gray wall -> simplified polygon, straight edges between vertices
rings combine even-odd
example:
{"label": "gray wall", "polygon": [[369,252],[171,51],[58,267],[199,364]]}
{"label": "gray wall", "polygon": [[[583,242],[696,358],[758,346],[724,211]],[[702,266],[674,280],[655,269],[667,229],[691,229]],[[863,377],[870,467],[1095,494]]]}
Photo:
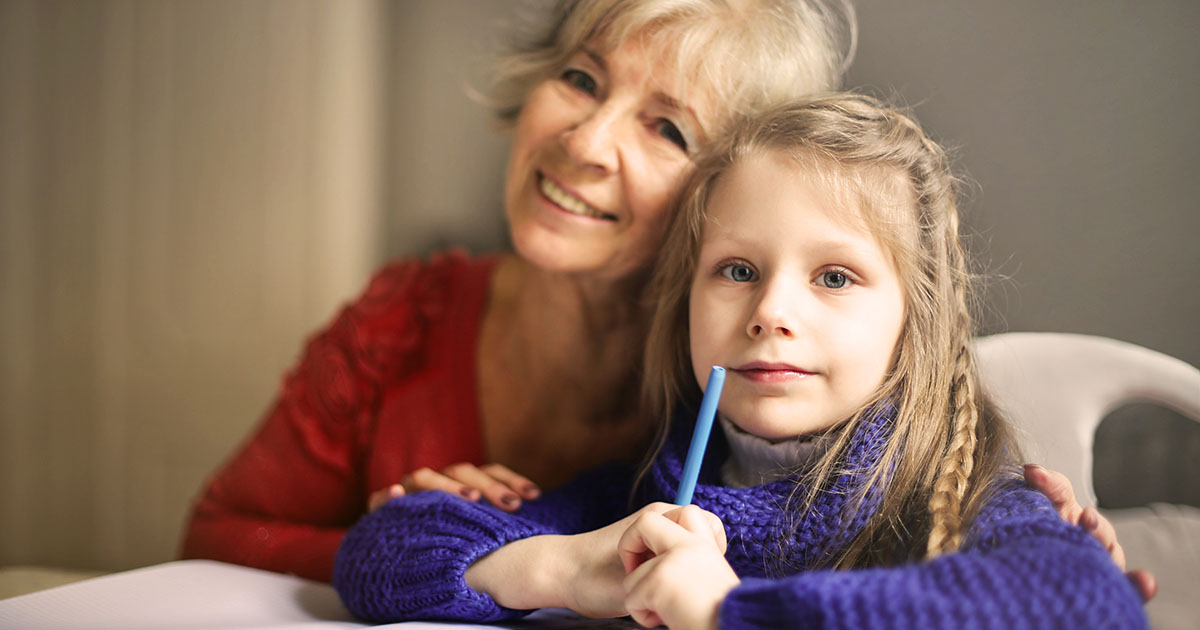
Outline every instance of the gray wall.
{"label": "gray wall", "polygon": [[478,253],[506,247],[506,231],[502,207],[503,175],[508,144],[506,136],[495,131],[486,111],[468,93],[487,86],[491,53],[502,42],[520,2],[460,0],[401,1],[388,3],[386,148],[384,157],[385,173],[384,251],[391,256],[422,254],[460,245]]}
{"label": "gray wall", "polygon": [[1194,332],[1200,305],[1200,249],[1192,243],[1200,234],[1200,179],[1193,174],[1200,159],[1200,123],[1195,104],[1200,96],[1200,4],[1188,1],[1143,3],[1115,1],[1049,2],[1042,0],[964,3],[867,0],[858,2],[862,43],[848,83],[900,94],[943,142],[958,148],[959,163],[977,185],[966,216],[993,271],[1002,275],[989,292],[990,329],[1074,331],[1114,336],[1173,354],[1200,365],[1200,336]]}
{"label": "gray wall", "polygon": [[113,570],[172,559],[188,504],[204,478],[246,436],[309,334],[360,288],[378,261],[376,238],[381,206],[383,6],[373,0],[143,1],[0,0],[0,565],[29,564]]}
{"label": "gray wall", "polygon": [[[1200,179],[1194,172],[1200,161],[1200,36],[1200,4],[1190,0],[1144,3],[1115,0],[1072,2],[1033,0],[960,2],[863,0],[857,2],[862,40],[847,84],[901,97],[940,141],[956,148],[958,163],[973,184],[964,222],[975,235],[973,247],[990,273],[985,330],[1067,331],[1108,336],[1140,344],[1200,365],[1200,245]],[[1200,503],[1200,428],[1171,413],[1140,405],[1116,412],[1102,427],[1097,442],[1097,491],[1103,505],[1131,505],[1150,499]]]}

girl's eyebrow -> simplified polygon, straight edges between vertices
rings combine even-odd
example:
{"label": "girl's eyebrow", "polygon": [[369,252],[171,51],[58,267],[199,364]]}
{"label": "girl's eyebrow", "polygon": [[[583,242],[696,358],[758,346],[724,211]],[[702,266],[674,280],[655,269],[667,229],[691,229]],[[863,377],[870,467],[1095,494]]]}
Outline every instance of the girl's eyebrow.
{"label": "girl's eyebrow", "polygon": [[[797,246],[823,257],[838,257],[853,258],[856,265],[860,265],[878,257],[873,248],[865,243],[857,243],[854,239],[829,238],[805,242]],[[740,231],[735,228],[727,230],[706,230],[701,238],[701,244],[709,244],[720,241],[723,246],[742,247],[756,247],[758,237]]]}
{"label": "girl's eyebrow", "polygon": [[862,244],[854,242],[850,240],[832,239],[825,239],[804,244],[806,248],[821,252],[833,252],[833,253],[845,251],[850,252],[863,252],[865,249]]}
{"label": "girl's eyebrow", "polygon": [[859,264],[875,260],[879,257],[880,252],[869,244],[856,242],[852,240],[832,239],[820,240],[805,244],[805,248],[822,256],[847,257],[856,259]]}

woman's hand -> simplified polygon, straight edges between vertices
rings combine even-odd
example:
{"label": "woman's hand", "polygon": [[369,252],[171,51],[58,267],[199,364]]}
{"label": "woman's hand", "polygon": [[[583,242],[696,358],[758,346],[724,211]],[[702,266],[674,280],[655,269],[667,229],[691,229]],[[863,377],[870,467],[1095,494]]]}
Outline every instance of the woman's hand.
{"label": "woman's hand", "polygon": [[718,611],[721,601],[740,581],[724,557],[727,544],[723,524],[717,516],[693,505],[678,507],[655,503],[669,509],[659,512],[653,511],[640,514],[621,537],[618,546],[623,567],[628,575],[624,580],[625,606],[636,622],[647,627],[665,625],[670,628],[715,630],[718,626]]}
{"label": "woman's hand", "polygon": [[[1121,570],[1125,571],[1125,554],[1117,539],[1115,530],[1109,520],[1093,507],[1082,508],[1075,497],[1071,483],[1065,475],[1034,464],[1026,464],[1024,468],[1024,478],[1029,485],[1049,498],[1061,517],[1067,522],[1081,527],[1099,541],[1109,552],[1113,560]],[[1148,571],[1135,569],[1126,571],[1126,576],[1141,596],[1144,602],[1148,602],[1155,596],[1157,589],[1156,578]]]}
{"label": "woman's hand", "polygon": [[391,499],[405,494],[427,490],[442,490],[474,502],[482,497],[501,509],[511,512],[519,508],[522,500],[532,500],[541,496],[541,490],[534,482],[502,465],[494,463],[478,466],[464,462],[448,466],[440,472],[427,468],[418,469],[405,476],[402,484],[394,484],[376,491],[369,496],[368,511],[373,511]]}

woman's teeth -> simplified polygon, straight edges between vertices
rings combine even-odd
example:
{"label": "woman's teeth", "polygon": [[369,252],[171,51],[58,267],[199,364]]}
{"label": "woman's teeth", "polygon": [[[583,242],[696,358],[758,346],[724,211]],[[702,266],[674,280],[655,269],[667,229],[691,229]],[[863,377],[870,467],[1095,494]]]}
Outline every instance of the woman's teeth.
{"label": "woman's teeth", "polygon": [[541,192],[555,204],[572,214],[616,222],[617,216],[599,211],[569,194],[545,176],[539,178],[539,187]]}

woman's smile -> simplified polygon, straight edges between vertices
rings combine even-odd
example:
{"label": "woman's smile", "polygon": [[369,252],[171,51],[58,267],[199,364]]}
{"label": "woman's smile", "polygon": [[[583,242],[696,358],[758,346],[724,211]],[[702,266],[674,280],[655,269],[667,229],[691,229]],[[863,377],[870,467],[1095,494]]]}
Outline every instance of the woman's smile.
{"label": "woman's smile", "polygon": [[601,211],[569,192],[549,177],[539,172],[538,177],[539,191],[545,198],[560,209],[572,215],[612,222],[618,222],[618,216]]}

